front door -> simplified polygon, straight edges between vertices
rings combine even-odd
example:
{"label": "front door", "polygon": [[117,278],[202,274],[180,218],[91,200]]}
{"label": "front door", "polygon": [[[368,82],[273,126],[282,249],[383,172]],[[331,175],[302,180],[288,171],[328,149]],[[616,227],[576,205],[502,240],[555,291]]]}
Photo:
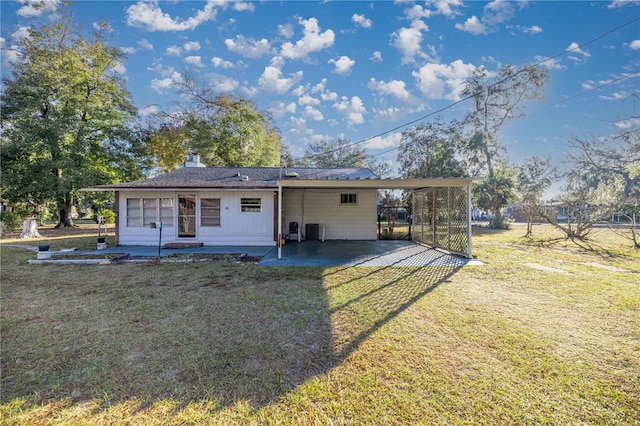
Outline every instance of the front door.
{"label": "front door", "polygon": [[196,238],[196,195],[178,195],[178,238]]}

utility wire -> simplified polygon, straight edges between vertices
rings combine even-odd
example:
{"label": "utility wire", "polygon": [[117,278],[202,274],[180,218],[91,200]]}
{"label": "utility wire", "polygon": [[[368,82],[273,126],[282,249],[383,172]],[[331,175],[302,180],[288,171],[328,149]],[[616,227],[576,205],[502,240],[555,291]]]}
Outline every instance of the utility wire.
{"label": "utility wire", "polygon": [[[473,98],[482,92],[478,91],[463,98],[411,121],[399,125],[393,128],[340,147],[335,149],[316,154],[311,155],[298,158],[297,160],[310,159],[341,150],[347,148],[353,147],[376,138],[383,136],[426,119],[434,115],[441,113]],[[533,66],[538,66],[568,54],[583,47],[588,46],[628,25],[640,21],[640,17],[637,17],[601,34],[594,38],[573,48],[565,50],[557,54],[534,63]],[[640,70],[586,91],[572,97],[557,103],[565,102],[574,98],[628,77],[640,72]],[[504,78],[486,87],[491,88],[503,83],[509,79],[518,75],[525,70],[521,69],[511,76]],[[398,149],[399,147],[394,148],[371,156],[374,157],[388,153]],[[550,106],[556,105],[556,102]]]}

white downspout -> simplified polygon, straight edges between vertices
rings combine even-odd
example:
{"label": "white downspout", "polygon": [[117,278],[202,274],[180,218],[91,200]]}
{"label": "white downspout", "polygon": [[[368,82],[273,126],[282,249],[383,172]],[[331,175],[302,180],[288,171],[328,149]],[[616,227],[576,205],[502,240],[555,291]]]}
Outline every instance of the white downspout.
{"label": "white downspout", "polygon": [[278,260],[282,259],[282,186],[280,182],[278,182],[278,238],[277,242],[278,254]]}

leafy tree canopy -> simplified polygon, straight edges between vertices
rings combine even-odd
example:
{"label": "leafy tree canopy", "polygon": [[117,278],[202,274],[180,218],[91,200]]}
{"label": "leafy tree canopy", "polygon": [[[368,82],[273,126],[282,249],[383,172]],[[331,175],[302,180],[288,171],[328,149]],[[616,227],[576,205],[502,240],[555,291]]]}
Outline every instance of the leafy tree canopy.
{"label": "leafy tree canopy", "polygon": [[384,162],[377,162],[374,157],[367,153],[366,148],[357,145],[346,139],[340,138],[332,142],[325,140],[315,143],[310,144],[306,150],[303,158],[298,160],[296,165],[306,167],[338,168],[343,167],[368,168],[380,177],[384,177],[388,176],[390,172],[390,168],[388,164]]}
{"label": "leafy tree canopy", "polygon": [[147,139],[148,152],[155,158],[158,166],[164,171],[174,170],[183,162],[185,155],[191,152],[198,152],[206,166],[278,166],[280,162],[281,144],[281,137],[266,113],[258,111],[250,100],[228,95],[217,93],[214,88],[198,84],[188,73],[177,85],[185,101],[171,114],[162,113],[157,118],[156,123],[151,125]]}
{"label": "leafy tree canopy", "polygon": [[461,141],[462,136],[460,125],[456,120],[445,124],[440,116],[433,122],[423,124],[403,132],[398,152],[398,163],[401,176],[405,178],[420,178],[461,177],[467,175],[467,167],[460,155]]}
{"label": "leafy tree canopy", "polygon": [[10,76],[4,77],[1,98],[2,197],[16,203],[27,201],[39,205],[51,201],[56,202],[59,213],[59,226],[71,226],[70,211],[80,188],[139,177],[141,173],[140,151],[136,138],[132,135],[130,125],[136,113],[122,79],[115,71],[123,57],[119,50],[107,44],[100,29],[87,39],[75,31],[75,25],[64,8],[54,24],[30,29],[29,37],[23,38],[18,45],[20,56]]}

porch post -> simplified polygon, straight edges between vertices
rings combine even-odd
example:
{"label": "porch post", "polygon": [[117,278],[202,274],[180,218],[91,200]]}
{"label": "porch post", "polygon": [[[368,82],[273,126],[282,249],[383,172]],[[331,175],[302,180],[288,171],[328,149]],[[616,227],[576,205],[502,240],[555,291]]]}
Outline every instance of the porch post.
{"label": "porch post", "polygon": [[467,187],[467,240],[468,238],[467,258],[472,259],[472,222],[471,218],[472,212],[471,189],[471,181]]}
{"label": "porch post", "polygon": [[282,256],[282,186],[280,182],[278,182],[278,214],[277,212],[278,220],[278,230],[277,234],[278,238],[277,242],[278,254],[278,260],[280,260]]}

